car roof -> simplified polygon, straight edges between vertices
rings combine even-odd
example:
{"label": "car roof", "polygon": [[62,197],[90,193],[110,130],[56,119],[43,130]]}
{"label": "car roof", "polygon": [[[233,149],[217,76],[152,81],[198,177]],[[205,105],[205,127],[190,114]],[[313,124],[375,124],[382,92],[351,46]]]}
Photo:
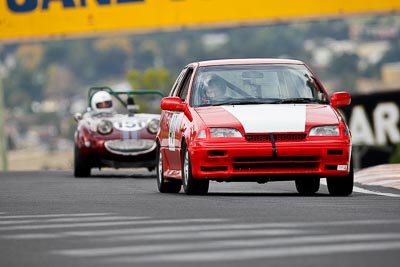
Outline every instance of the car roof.
{"label": "car roof", "polygon": [[302,61],[290,59],[267,58],[249,58],[247,59],[224,59],[214,60],[200,61],[196,63],[200,66],[212,66],[223,65],[254,64],[288,64],[301,65],[305,64]]}

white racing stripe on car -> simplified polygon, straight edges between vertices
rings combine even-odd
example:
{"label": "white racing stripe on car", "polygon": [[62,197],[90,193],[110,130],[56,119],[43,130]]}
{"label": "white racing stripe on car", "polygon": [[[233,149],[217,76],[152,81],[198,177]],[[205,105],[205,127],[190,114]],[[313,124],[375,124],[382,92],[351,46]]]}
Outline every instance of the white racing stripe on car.
{"label": "white racing stripe on car", "polygon": [[221,106],[227,111],[237,118],[243,126],[247,133],[292,132],[305,132],[306,114],[306,105],[292,104],[281,104],[279,105],[241,105]]}

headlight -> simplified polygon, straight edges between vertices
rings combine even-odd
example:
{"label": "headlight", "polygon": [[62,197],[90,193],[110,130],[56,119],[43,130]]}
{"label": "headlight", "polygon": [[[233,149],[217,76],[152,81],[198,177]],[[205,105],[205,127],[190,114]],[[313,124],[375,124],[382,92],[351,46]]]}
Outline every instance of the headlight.
{"label": "headlight", "polygon": [[157,133],[159,129],[159,120],[153,119],[148,123],[147,127],[148,131],[152,134],[157,134]]}
{"label": "headlight", "polygon": [[111,121],[107,120],[102,120],[98,123],[97,127],[97,131],[101,134],[105,135],[111,133],[113,130],[113,125]]}
{"label": "headlight", "polygon": [[322,126],[314,127],[310,130],[309,135],[310,136],[338,136],[340,135],[339,131],[339,127],[336,125],[332,126]]}
{"label": "headlight", "polygon": [[206,131],[205,130],[201,130],[197,136],[197,138],[202,139],[206,138]]}
{"label": "headlight", "polygon": [[224,137],[242,137],[242,135],[237,129],[231,128],[210,128],[210,136],[211,138]]}

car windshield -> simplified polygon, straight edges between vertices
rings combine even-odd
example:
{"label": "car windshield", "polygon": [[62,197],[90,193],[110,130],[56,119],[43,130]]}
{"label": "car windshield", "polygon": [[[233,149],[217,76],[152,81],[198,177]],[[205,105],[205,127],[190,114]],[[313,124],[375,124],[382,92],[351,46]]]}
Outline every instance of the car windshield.
{"label": "car windshield", "polygon": [[320,88],[312,74],[304,65],[282,64],[254,64],[250,65],[234,65],[208,66],[200,67],[196,75],[194,85],[191,92],[190,104],[195,107],[214,105],[235,105],[258,104],[308,103],[329,103],[327,94]]}

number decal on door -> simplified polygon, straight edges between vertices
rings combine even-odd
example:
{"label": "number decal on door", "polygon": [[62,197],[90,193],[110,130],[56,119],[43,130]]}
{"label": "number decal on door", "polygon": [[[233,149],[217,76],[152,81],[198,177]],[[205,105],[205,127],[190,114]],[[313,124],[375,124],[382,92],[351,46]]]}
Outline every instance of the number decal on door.
{"label": "number decal on door", "polygon": [[171,151],[175,151],[175,143],[176,129],[180,120],[180,114],[173,114],[171,119],[170,124],[168,136],[168,142],[169,150]]}

